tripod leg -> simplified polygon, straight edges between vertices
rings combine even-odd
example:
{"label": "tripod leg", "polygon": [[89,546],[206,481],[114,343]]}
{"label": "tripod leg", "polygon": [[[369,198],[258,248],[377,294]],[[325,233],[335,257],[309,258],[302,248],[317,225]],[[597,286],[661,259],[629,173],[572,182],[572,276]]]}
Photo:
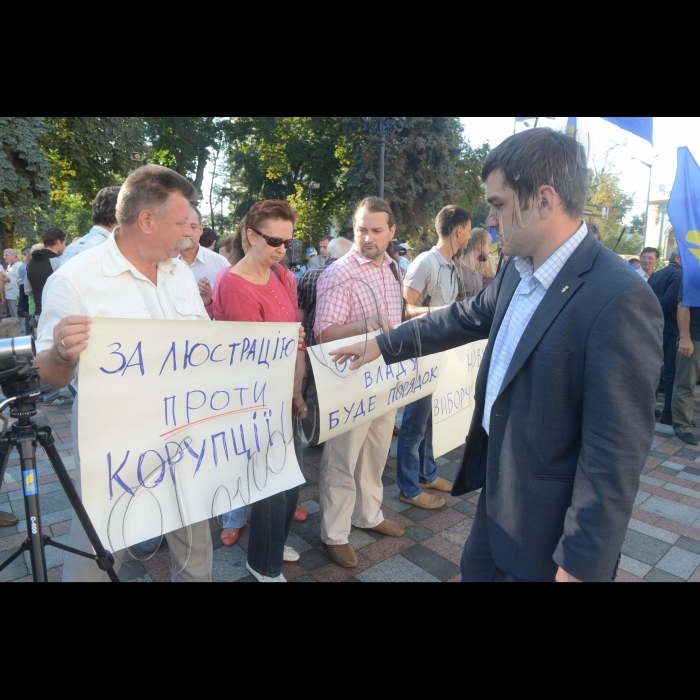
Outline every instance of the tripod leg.
{"label": "tripod leg", "polygon": [[95,560],[100,570],[106,572],[112,582],[118,583],[119,579],[114,569],[115,560],[111,554],[105,550],[74,486],[56,448],[51,429],[45,426],[38,426],[38,440],[46,452],[64,490],[69,499],[77,517],[83,527],[92,547],[96,554]]}
{"label": "tripod leg", "polygon": [[17,448],[19,452],[21,463],[21,474],[23,485],[28,534],[29,535],[28,544],[34,581],[36,583],[48,583],[48,576],[44,545],[39,497],[39,489],[36,459],[36,445],[34,438],[33,431],[28,431],[25,436],[20,429],[17,436]]}
{"label": "tripod leg", "polygon": [[11,441],[8,437],[0,438],[0,486],[3,484],[6,471],[12,446]]}

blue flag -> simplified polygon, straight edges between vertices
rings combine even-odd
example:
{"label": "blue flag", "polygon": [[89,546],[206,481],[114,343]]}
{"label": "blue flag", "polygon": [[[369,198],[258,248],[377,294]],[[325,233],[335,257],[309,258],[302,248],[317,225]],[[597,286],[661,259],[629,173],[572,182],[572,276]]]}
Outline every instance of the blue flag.
{"label": "blue flag", "polygon": [[567,126],[567,132],[570,136],[575,137],[578,129],[578,117],[570,117]]}
{"label": "blue flag", "polygon": [[498,249],[499,242],[498,241],[498,234],[497,229],[490,228],[492,229],[487,229],[490,234],[492,238],[492,245],[491,247],[492,253],[496,253]]}
{"label": "blue flag", "polygon": [[683,305],[689,308],[700,308],[700,168],[687,147],[679,148],[678,161],[678,171],[668,207],[668,214],[674,229],[681,254],[684,272],[684,282]]}
{"label": "blue flag", "polygon": [[648,141],[653,145],[653,117],[601,117],[601,118],[614,124],[625,130],[630,132]]}

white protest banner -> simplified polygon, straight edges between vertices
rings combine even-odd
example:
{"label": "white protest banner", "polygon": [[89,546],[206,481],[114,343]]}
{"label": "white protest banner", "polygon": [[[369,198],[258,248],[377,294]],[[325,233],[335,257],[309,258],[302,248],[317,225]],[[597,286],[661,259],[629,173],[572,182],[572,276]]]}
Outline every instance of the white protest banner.
{"label": "white protest banner", "polygon": [[330,353],[334,349],[350,346],[377,337],[378,333],[323,344],[309,349],[318,394],[320,431],[319,444],[432,394],[436,389],[443,369],[444,357],[440,355],[395,364],[388,367],[381,358],[355,372],[350,370],[350,363],[340,365],[331,362]]}
{"label": "white protest banner", "polygon": [[299,324],[254,324],[94,319],[88,348],[81,356],[79,375],[79,446],[81,462],[82,499],[105,547],[114,552],[261,500],[304,483],[295,454],[293,439],[292,400]]}
{"label": "white protest banner", "polygon": [[433,395],[433,450],[436,459],[463,445],[470,429],[475,407],[475,387],[478,374],[488,341],[480,341],[443,353],[445,360],[445,370],[440,376],[437,389]]}

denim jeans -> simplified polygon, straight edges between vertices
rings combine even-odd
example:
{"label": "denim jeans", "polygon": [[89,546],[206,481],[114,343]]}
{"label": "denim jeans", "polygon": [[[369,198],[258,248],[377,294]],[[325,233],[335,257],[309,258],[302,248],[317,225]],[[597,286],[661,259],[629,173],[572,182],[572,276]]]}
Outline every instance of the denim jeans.
{"label": "denim jeans", "polygon": [[241,529],[246,525],[247,519],[247,508],[246,506],[222,516],[223,529]]}
{"label": "denim jeans", "polygon": [[669,421],[673,420],[673,389],[675,381],[678,350],[679,337],[677,336],[664,333],[663,339],[664,359],[663,376],[665,380],[665,399],[664,408],[662,414],[662,419]]}
{"label": "denim jeans", "polygon": [[410,500],[419,497],[422,492],[422,485],[428,485],[434,483],[437,479],[437,465],[433,455],[432,402],[432,397],[426,397],[414,403],[406,406],[398,444],[398,484],[402,496]]}
{"label": "denim jeans", "polygon": [[[289,537],[299,500],[300,486],[264,500],[253,505],[251,514],[248,559],[249,566],[260,575],[270,578],[277,578],[282,574],[284,548]],[[299,465],[303,468],[303,449],[301,443],[295,438],[294,445]]]}

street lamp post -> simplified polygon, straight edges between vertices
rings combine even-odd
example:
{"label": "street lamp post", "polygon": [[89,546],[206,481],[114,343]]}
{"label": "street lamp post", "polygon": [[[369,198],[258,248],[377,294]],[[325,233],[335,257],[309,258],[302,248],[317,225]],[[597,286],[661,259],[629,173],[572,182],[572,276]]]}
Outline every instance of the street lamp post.
{"label": "street lamp post", "polygon": [[313,247],[313,233],[312,235],[313,227],[313,191],[320,189],[320,184],[312,181],[309,185],[310,200],[309,223],[309,235],[310,247]]}
{"label": "street lamp post", "polygon": [[379,134],[380,155],[379,160],[379,198],[384,199],[385,193],[385,165],[386,139],[387,135],[395,135],[399,133],[403,130],[406,119],[405,117],[362,117],[365,131],[374,135]]}
{"label": "street lamp post", "polygon": [[[651,164],[643,161],[637,158],[631,158],[635,160],[648,168],[650,172],[649,175],[646,223],[646,229],[644,233],[645,239],[645,245],[646,243],[646,237],[649,226],[651,209],[651,194],[653,170],[654,165],[659,156],[657,153]],[[659,251],[663,246],[663,230],[661,233],[659,245]]]}

